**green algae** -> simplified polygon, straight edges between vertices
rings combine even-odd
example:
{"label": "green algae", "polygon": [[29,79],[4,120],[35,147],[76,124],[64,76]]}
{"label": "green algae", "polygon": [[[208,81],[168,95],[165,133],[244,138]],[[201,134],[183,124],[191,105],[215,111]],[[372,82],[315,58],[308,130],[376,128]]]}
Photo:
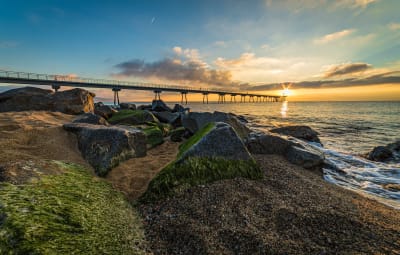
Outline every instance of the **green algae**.
{"label": "green algae", "polygon": [[155,116],[151,113],[147,111],[142,110],[138,110],[124,109],[125,110],[121,110],[116,113],[114,113],[112,117],[107,121],[110,123],[120,123],[124,122],[124,120],[132,118],[136,123],[133,124],[143,124],[147,122],[159,122]]}
{"label": "green algae", "polygon": [[179,146],[179,149],[178,158],[185,152],[189,149],[200,140],[204,136],[208,133],[215,127],[215,123],[213,121],[212,123],[208,123],[208,124],[198,131],[191,137],[186,141]]}
{"label": "green algae", "polygon": [[205,158],[207,157],[190,157],[181,162],[180,160],[182,155],[205,136],[215,127],[215,123],[209,123],[190,138],[179,147],[179,152],[176,160],[164,168],[150,183],[146,192],[139,200],[145,203],[155,201],[172,195],[180,191],[196,185],[205,184],[224,179],[230,179],[240,177],[257,180],[262,178],[262,173],[258,165],[253,159],[249,160],[232,160],[219,157]]}
{"label": "green algae", "polygon": [[169,134],[170,136],[171,141],[176,142],[181,142],[182,140],[182,138],[186,130],[184,127],[178,127],[178,128],[171,130]]}
{"label": "green algae", "polygon": [[162,134],[164,137],[168,136],[173,128],[171,124],[164,123],[158,122],[146,122],[147,126],[153,127],[157,127],[161,130]]}
{"label": "green algae", "polygon": [[140,199],[141,202],[152,202],[172,195],[180,191],[188,188],[192,186],[210,183],[215,181],[240,177],[256,180],[262,178],[262,173],[257,163],[253,160],[229,160],[222,158],[202,158],[192,157],[187,159],[182,163],[173,162],[163,169],[150,183],[146,192]]}
{"label": "green algae", "polygon": [[146,136],[147,142],[150,146],[152,148],[163,143],[164,142],[163,137],[163,132],[157,127],[159,126],[151,126],[147,128],[145,128],[142,130]]}
{"label": "green algae", "polygon": [[96,177],[91,176],[87,170],[77,165],[57,162],[66,171],[61,174],[44,176],[38,181],[21,185],[16,185],[5,183],[0,183],[0,254],[143,254],[144,235],[141,226],[141,222],[138,215],[120,193],[113,190],[110,184]]}

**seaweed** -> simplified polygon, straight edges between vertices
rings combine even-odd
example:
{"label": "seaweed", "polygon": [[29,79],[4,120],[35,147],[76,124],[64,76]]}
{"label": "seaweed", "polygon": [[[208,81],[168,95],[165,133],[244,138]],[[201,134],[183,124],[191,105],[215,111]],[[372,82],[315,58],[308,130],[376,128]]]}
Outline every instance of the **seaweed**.
{"label": "seaweed", "polygon": [[143,248],[144,236],[139,217],[128,202],[124,199],[123,195],[113,189],[110,184],[89,174],[88,170],[78,165],[55,161],[59,166],[66,170],[62,174],[44,176],[38,181],[21,185],[2,183],[0,187],[0,254],[144,254]]}
{"label": "seaweed", "polygon": [[257,163],[253,160],[230,160],[222,158],[203,158],[191,157],[180,163],[173,162],[166,167],[151,181],[145,194],[140,198],[140,202],[152,202],[172,195],[178,192],[186,189],[192,186],[210,183],[216,181],[224,179],[230,179],[240,177],[256,180],[262,178],[262,173]]}

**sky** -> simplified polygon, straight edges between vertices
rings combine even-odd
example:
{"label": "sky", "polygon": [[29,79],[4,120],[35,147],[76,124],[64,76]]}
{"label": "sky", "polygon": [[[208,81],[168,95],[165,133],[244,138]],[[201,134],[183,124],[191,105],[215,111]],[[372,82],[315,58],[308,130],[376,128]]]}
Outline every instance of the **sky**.
{"label": "sky", "polygon": [[[295,101],[336,100],[400,100],[400,0],[256,0],[240,1],[236,0],[168,1],[112,1],[38,0],[34,1],[0,0],[0,69],[26,72],[56,74],[83,77],[153,82],[278,95],[282,94],[282,85],[290,88],[290,99]],[[131,91],[120,94],[122,100],[138,101],[150,98],[151,93]],[[113,97],[111,91],[95,90],[98,98],[106,100]],[[179,95],[164,94],[165,99],[179,98]],[[0,91],[13,86],[0,85]],[[202,98],[189,94],[194,100]]]}

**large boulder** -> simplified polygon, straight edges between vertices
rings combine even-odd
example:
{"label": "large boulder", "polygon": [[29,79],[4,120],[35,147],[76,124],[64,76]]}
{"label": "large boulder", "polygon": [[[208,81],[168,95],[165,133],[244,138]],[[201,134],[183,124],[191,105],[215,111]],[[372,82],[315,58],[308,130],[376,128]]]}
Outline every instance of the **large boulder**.
{"label": "large boulder", "polygon": [[285,155],[288,161],[294,164],[299,165],[305,168],[310,169],[319,167],[323,165],[325,159],[323,154],[317,151],[310,148],[303,148],[296,146],[290,146],[287,151]]}
{"label": "large boulder", "polygon": [[390,150],[395,153],[399,153],[400,151],[400,140],[397,140],[396,142],[388,144],[386,147]]}
{"label": "large boulder", "polygon": [[400,162],[400,140],[393,143],[391,143],[385,146],[379,146],[375,147],[372,151],[368,153],[367,158],[370,160],[382,162],[387,162],[391,161],[396,162]]}
{"label": "large boulder", "polygon": [[210,131],[207,132],[207,134],[202,136],[195,144],[191,144],[183,145],[181,148],[180,158],[179,161],[182,161],[189,157],[207,157],[205,158],[221,157],[225,159],[236,160],[251,160],[252,158],[249,152],[246,148],[241,140],[238,136],[234,129],[228,124],[223,122],[218,122],[214,123],[210,123]]}
{"label": "large boulder", "polygon": [[146,125],[136,126],[120,125],[115,126],[126,130],[135,132],[139,130],[143,132],[145,134],[146,138],[147,148],[150,149],[155,147],[163,143],[164,141],[164,136],[162,128],[157,125],[151,126]]}
{"label": "large boulder", "polygon": [[101,125],[108,126],[109,124],[104,118],[98,115],[91,113],[84,113],[86,114],[79,115],[75,118],[74,118],[72,122],[75,123],[84,123],[97,125]]}
{"label": "large boulder", "polygon": [[157,118],[160,122],[172,124],[174,125],[179,123],[180,122],[181,114],[177,112],[173,113],[166,111],[162,112],[153,112],[153,113]]}
{"label": "large boulder", "polygon": [[94,108],[93,98],[95,97],[95,94],[83,89],[77,88],[70,90],[55,92],[49,90],[33,87],[23,87],[25,88],[20,88],[9,90],[0,94],[0,112],[15,111],[27,111],[31,110],[50,111],[56,111],[68,114],[79,114],[87,112],[93,112]]}
{"label": "large boulder", "polygon": [[144,110],[151,111],[152,109],[152,105],[139,105],[138,107],[137,105],[137,110]]}
{"label": "large boulder", "polygon": [[212,113],[208,112],[193,112],[183,115],[182,116],[182,125],[187,129],[193,133],[195,133],[209,123],[216,122],[223,122],[228,124],[232,126],[242,139],[246,138],[250,134],[250,129],[243,123],[233,115],[228,113],[220,112],[216,111]]}
{"label": "large boulder", "polygon": [[293,145],[293,142],[281,136],[275,134],[269,133],[251,133],[246,141],[246,145],[248,149],[251,153],[258,154],[276,154],[283,155],[288,151],[289,147]]}
{"label": "large boulder", "polygon": [[162,100],[153,100],[152,103],[152,111],[163,112],[161,111],[166,111],[170,112],[173,110],[165,104]]}
{"label": "large boulder", "polygon": [[152,122],[156,123],[159,122],[158,120],[151,112],[143,110],[120,110],[120,111],[114,114],[113,115],[109,120],[108,118],[108,122],[112,124],[118,124],[137,125],[145,124],[148,122]]}
{"label": "large boulder", "polygon": [[132,103],[121,103],[119,104],[120,108],[121,109],[125,109],[136,110],[136,105]]}
{"label": "large boulder", "polygon": [[182,113],[186,111],[190,111],[190,108],[186,108],[179,104],[175,104],[172,110],[172,112],[178,112]]}
{"label": "large boulder", "polygon": [[95,104],[94,113],[96,114],[103,117],[103,118],[107,119],[111,118],[113,114],[117,112],[117,110],[116,110],[112,107],[111,106],[98,103]]}
{"label": "large boulder", "polygon": [[321,142],[318,136],[318,132],[307,126],[285,126],[287,127],[283,127],[270,130],[270,132],[275,133],[277,133],[290,136],[308,141],[320,143],[321,145]]}
{"label": "large boulder", "polygon": [[391,150],[384,146],[377,146],[368,154],[368,158],[369,160],[378,161],[385,161],[390,158],[391,158],[393,153],[392,152]]}
{"label": "large boulder", "polygon": [[141,199],[143,201],[150,201],[159,199],[194,185],[209,183],[218,180],[240,177],[252,179],[258,179],[262,178],[262,172],[248,151],[240,138],[234,129],[228,124],[221,122],[213,123],[208,124],[200,130],[184,143],[180,147],[177,159],[166,167],[151,181],[146,192]]}
{"label": "large boulder", "polygon": [[321,167],[325,160],[324,154],[318,151],[308,144],[295,139],[296,138],[290,138],[270,133],[251,133],[246,141],[246,145],[248,149],[251,153],[258,154],[274,154],[283,155],[289,161],[294,164],[299,165],[307,169]]}
{"label": "large boulder", "polygon": [[81,123],[70,123],[63,126],[65,130],[75,133],[78,139],[78,147],[84,157],[94,169],[97,175],[104,176],[113,168],[117,166],[122,161],[135,157],[142,157],[146,155],[146,136],[142,131],[132,129],[128,131],[128,130],[116,127],[110,127]]}

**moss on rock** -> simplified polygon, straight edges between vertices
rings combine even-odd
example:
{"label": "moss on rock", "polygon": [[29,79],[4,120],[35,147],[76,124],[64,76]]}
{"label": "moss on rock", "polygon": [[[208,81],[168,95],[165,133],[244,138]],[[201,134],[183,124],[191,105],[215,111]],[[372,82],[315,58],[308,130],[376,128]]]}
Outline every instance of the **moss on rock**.
{"label": "moss on rock", "polygon": [[215,123],[213,122],[211,123],[209,123],[202,128],[186,141],[182,144],[179,147],[179,152],[178,157],[179,157],[190,148],[195,144],[203,137],[208,133],[215,127]]}
{"label": "moss on rock", "polygon": [[157,123],[153,122],[146,122],[147,126],[154,127],[158,127],[161,131],[164,137],[168,136],[173,128],[171,124],[164,123],[158,122]]}
{"label": "moss on rock", "polygon": [[155,122],[155,123],[159,122],[158,120],[151,112],[143,110],[139,110],[123,109],[125,110],[121,110],[116,113],[114,113],[112,117],[108,120],[109,123],[114,124],[129,124],[133,125],[144,124],[147,122]]}
{"label": "moss on rock", "polygon": [[256,180],[262,178],[262,173],[254,160],[229,160],[222,158],[200,158],[192,157],[187,159],[184,163],[178,164],[174,162],[170,164],[159,173],[150,183],[146,192],[140,199],[143,202],[151,202],[174,194],[175,193],[196,185],[205,184],[224,179],[230,179],[240,177]]}
{"label": "moss on rock", "polygon": [[179,127],[177,128],[172,130],[169,135],[170,135],[170,137],[171,141],[176,142],[180,142],[182,141],[182,137],[183,137],[186,131],[187,130],[183,127]]}
{"label": "moss on rock", "polygon": [[62,174],[45,176],[36,182],[22,185],[15,185],[1,182],[0,191],[0,254],[144,254],[143,246],[144,238],[140,219],[129,203],[125,200],[121,194],[113,190],[110,184],[89,174],[87,170],[77,165],[56,162],[66,171]]}
{"label": "moss on rock", "polygon": [[164,142],[163,137],[163,133],[158,126],[150,126],[150,127],[143,129],[144,134],[145,132],[147,144],[152,148],[163,143]]}
{"label": "moss on rock", "polygon": [[[258,165],[250,155],[245,159],[229,159],[218,155],[212,156],[192,155],[188,157],[182,156],[194,146],[198,146],[202,139],[206,136],[213,130],[219,127],[214,123],[209,123],[180,146],[179,153],[177,159],[162,170],[150,183],[146,192],[140,199],[141,202],[150,202],[158,200],[195,185],[206,184],[219,180],[240,177],[251,179],[261,179],[263,175]],[[240,141],[236,134],[235,137],[226,137],[226,139],[232,138]]]}

